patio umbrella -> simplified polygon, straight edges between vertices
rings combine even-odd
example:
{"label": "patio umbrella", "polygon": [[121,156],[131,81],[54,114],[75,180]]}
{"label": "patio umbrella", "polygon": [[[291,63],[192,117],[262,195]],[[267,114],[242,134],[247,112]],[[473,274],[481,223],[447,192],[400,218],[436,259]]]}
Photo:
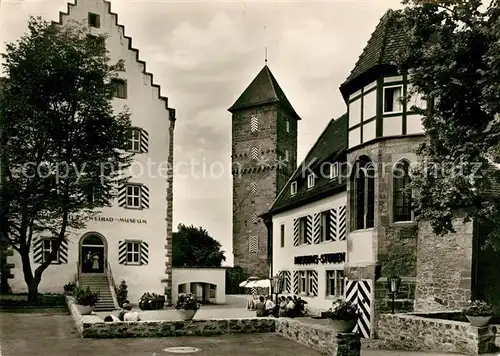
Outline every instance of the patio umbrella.
{"label": "patio umbrella", "polygon": [[251,286],[247,285],[251,282],[253,282],[258,280],[258,277],[249,277],[248,279],[244,281],[239,284],[239,287],[246,288],[251,288]]}
{"label": "patio umbrella", "polygon": [[268,279],[265,279],[261,280],[255,281],[252,287],[259,288],[270,288],[271,286],[271,281]]}

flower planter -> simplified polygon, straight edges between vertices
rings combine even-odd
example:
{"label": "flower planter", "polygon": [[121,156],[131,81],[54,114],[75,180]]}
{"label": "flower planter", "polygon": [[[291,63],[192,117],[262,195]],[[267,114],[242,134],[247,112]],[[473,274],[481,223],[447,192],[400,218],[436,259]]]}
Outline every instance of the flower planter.
{"label": "flower planter", "polygon": [[340,333],[347,333],[352,332],[352,331],[356,324],[356,320],[342,320],[330,319],[330,322],[335,330]]}
{"label": "flower planter", "polygon": [[489,322],[492,316],[472,316],[466,315],[466,317],[469,321],[471,325],[471,326],[478,327],[482,327],[488,325]]}
{"label": "flower planter", "polygon": [[88,306],[80,305],[76,304],[76,306],[78,310],[81,315],[90,315],[93,311],[94,310],[94,306]]}
{"label": "flower planter", "polygon": [[197,312],[197,310],[192,309],[188,310],[182,309],[178,309],[177,311],[181,320],[187,321],[192,320]]}

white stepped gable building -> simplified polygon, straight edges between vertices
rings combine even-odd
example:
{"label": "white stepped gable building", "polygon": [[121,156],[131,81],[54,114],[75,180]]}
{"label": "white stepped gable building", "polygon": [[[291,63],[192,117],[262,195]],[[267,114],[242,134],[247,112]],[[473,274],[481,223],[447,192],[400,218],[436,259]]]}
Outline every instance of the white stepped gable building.
{"label": "white stepped gable building", "polygon": [[[139,60],[138,50],[133,48],[131,38],[125,35],[123,26],[118,25],[117,15],[111,12],[110,3],[103,0],[78,0],[75,4],[68,4],[67,13],[61,13],[59,23],[64,25],[71,20],[88,22],[92,34],[107,34],[106,44],[113,64],[123,59],[125,68],[115,80],[116,92],[113,104],[115,110],[122,111],[125,105],[130,109],[133,128],[130,138],[130,151],[134,153],[135,166],[142,166],[142,176],[136,171],[130,181],[119,188],[118,197],[112,207],[102,209],[100,214],[88,221],[86,228],[79,231],[72,231],[62,245],[57,260],[46,270],[39,288],[40,292],[62,292],[63,285],[78,278],[81,284],[99,285],[117,283],[124,279],[128,285],[128,298],[135,303],[144,292],[164,293],[170,301],[172,289],[171,249],[172,227],[172,177],[167,177],[160,169],[173,161],[173,138],[175,119],[175,110],[168,107],[168,99],[160,95],[160,86],[153,84],[153,75],[146,72],[145,63]],[[44,261],[51,249],[51,236],[38,236],[33,243],[32,268]],[[16,254],[9,259],[16,265],[11,271],[14,276],[9,282],[12,292],[22,292],[26,290],[20,257]],[[150,175],[147,169],[148,161],[153,163]],[[112,301],[108,300],[101,303],[111,308]],[[103,290],[103,295],[109,295],[110,290]]]}
{"label": "white stepped gable building", "polygon": [[[309,311],[314,314],[319,314],[329,308],[335,298],[344,297],[345,291],[344,268],[347,250],[346,209],[347,202],[346,183],[340,171],[345,167],[345,153],[347,141],[347,116],[345,115],[338,119],[331,121],[308,153],[303,163],[296,170],[273,204],[269,212],[264,215],[264,219],[272,219],[272,275],[279,273],[284,277],[284,295],[296,295],[308,302]],[[303,170],[303,166],[310,169]]]}

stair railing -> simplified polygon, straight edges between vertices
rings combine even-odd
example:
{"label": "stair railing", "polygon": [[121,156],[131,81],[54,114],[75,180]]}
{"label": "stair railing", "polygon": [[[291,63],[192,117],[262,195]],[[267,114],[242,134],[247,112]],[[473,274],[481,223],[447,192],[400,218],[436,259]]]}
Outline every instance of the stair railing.
{"label": "stair railing", "polygon": [[118,303],[115,289],[116,287],[114,280],[113,275],[109,261],[107,263],[107,277],[109,288],[111,292],[112,297],[115,308],[118,309],[120,308]]}
{"label": "stair railing", "polygon": [[76,271],[75,278],[76,279],[75,282],[76,286],[80,287],[80,263],[81,262],[77,261]]}

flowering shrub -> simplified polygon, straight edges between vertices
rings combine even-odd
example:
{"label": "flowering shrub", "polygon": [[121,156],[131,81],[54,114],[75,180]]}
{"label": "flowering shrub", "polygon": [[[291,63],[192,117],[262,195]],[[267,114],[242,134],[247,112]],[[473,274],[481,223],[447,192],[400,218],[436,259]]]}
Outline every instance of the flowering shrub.
{"label": "flowering shrub", "polygon": [[345,300],[341,299],[337,299],[332,303],[332,307],[324,314],[328,318],[336,320],[357,320],[361,314],[359,310],[357,305]]}
{"label": "flowering shrub", "polygon": [[165,297],[161,295],[159,295],[155,293],[144,293],[141,297],[139,301],[139,308],[142,310],[154,310],[161,309],[164,307],[165,301]]}
{"label": "flowering shrub", "polygon": [[197,310],[199,309],[201,305],[196,299],[193,293],[182,293],[177,296],[178,297],[177,301],[175,305],[175,309],[193,310]]}
{"label": "flowering shrub", "polygon": [[466,315],[471,316],[491,316],[493,313],[493,309],[491,305],[487,302],[479,300],[473,300],[468,307],[464,309],[463,313]]}

